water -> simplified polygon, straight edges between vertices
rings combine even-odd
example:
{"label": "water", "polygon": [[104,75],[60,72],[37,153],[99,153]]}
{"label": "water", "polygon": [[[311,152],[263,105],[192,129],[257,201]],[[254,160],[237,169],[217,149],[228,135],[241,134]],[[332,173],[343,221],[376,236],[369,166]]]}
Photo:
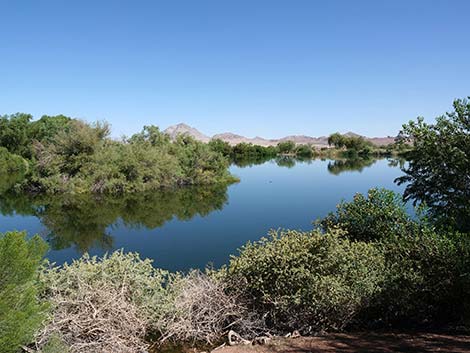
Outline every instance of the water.
{"label": "water", "polygon": [[49,259],[60,264],[78,257],[86,251],[93,255],[101,255],[108,251],[122,248],[126,251],[139,252],[141,256],[154,259],[156,266],[172,270],[186,270],[190,268],[201,268],[210,263],[217,267],[227,262],[231,254],[236,254],[238,248],[249,240],[256,240],[267,234],[270,229],[286,228],[302,230],[312,229],[312,221],[327,214],[343,199],[350,200],[356,192],[365,193],[370,187],[384,187],[401,193],[404,187],[395,185],[394,179],[402,174],[399,167],[391,161],[384,159],[359,162],[339,162],[318,160],[307,162],[271,161],[258,165],[243,167],[232,166],[230,171],[241,179],[239,183],[228,186],[180,189],[172,192],[163,192],[114,198],[99,198],[87,196],[73,197],[42,197],[33,199],[26,197],[0,197],[0,232],[12,230],[24,230],[31,234],[41,234],[50,244]]}

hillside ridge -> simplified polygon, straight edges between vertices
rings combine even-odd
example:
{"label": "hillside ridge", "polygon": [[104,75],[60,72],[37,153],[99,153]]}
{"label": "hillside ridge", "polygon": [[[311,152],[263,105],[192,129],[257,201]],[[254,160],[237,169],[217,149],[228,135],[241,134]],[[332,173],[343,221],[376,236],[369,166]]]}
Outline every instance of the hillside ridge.
{"label": "hillside ridge", "polygon": [[[201,132],[197,129],[184,123],[179,123],[179,124],[169,126],[163,132],[169,135],[171,139],[175,139],[179,135],[187,135],[203,142],[208,142],[212,139],[219,139],[229,143],[231,145],[235,145],[239,143],[251,143],[255,145],[268,146],[276,145],[280,142],[291,140],[297,144],[310,144],[316,147],[324,147],[328,146],[328,137],[326,136],[314,137],[306,135],[291,135],[276,139],[268,139],[257,136],[252,138],[230,132],[219,133],[212,136],[207,135]],[[357,134],[350,131],[344,135],[358,137],[360,136],[378,146],[382,145],[386,145],[394,142],[395,137],[390,136],[382,137],[369,137]]]}

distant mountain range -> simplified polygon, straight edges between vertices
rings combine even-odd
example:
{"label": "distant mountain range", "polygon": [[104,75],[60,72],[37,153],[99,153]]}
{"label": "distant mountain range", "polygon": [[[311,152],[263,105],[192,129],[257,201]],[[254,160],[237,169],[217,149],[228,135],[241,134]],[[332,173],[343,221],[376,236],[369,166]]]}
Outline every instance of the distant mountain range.
{"label": "distant mountain range", "polygon": [[[214,135],[212,137],[204,134],[195,128],[183,123],[179,123],[181,124],[173,125],[164,130],[164,133],[168,134],[172,140],[179,135],[188,135],[202,142],[208,142],[212,139],[219,139],[227,142],[231,145],[235,145],[239,143],[251,143],[255,145],[268,146],[277,145],[279,142],[291,140],[297,144],[310,144],[319,148],[328,146],[328,136],[314,137],[303,135],[294,135],[288,136],[278,139],[266,139],[258,136],[251,138],[239,135],[229,132]],[[382,145],[386,145],[394,142],[395,137],[390,136],[384,137],[369,137],[363,136],[367,140],[378,146]],[[349,132],[344,135],[351,136],[362,136],[352,132]]]}

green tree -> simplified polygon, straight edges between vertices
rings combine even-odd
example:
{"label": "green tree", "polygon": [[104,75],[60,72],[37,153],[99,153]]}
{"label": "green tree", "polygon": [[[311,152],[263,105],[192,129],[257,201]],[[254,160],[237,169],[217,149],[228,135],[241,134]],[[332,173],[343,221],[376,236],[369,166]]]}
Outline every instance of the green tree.
{"label": "green tree", "polygon": [[45,243],[38,235],[28,240],[25,233],[15,232],[8,232],[0,236],[0,333],[0,351],[6,353],[19,351],[20,345],[26,344],[30,342],[43,319],[46,307],[37,301],[37,272],[47,248]]}
{"label": "green tree", "polygon": [[311,146],[303,144],[302,145],[298,145],[295,149],[295,153],[297,157],[304,158],[312,158],[314,154],[314,152]]}
{"label": "green tree", "polygon": [[465,231],[470,231],[470,103],[466,100],[456,99],[453,104],[454,110],[437,118],[434,124],[427,124],[422,117],[403,126],[403,131],[399,134],[404,140],[413,142],[413,150],[407,154],[408,164],[403,170],[405,175],[397,179],[398,184],[407,184],[404,194],[405,200],[413,199],[415,204],[422,201],[430,208],[430,214],[440,222],[452,225],[458,229]]}
{"label": "green tree", "polygon": [[29,124],[32,118],[31,114],[17,113],[10,115],[5,115],[0,117],[0,147],[5,147],[9,152],[23,156],[30,156],[30,141],[28,131]]}
{"label": "green tree", "polygon": [[289,140],[287,141],[283,141],[278,143],[277,147],[280,153],[286,154],[294,152],[296,146],[294,142]]}
{"label": "green tree", "polygon": [[343,135],[337,132],[333,134],[331,134],[328,138],[328,144],[329,146],[333,146],[337,148],[343,148],[345,145],[345,139]]}
{"label": "green tree", "polygon": [[69,128],[69,125],[72,119],[63,115],[51,116],[44,115],[38,120],[31,123],[29,127],[28,134],[31,140],[34,140],[44,142],[52,142],[55,136],[61,131],[63,131]]}
{"label": "green tree", "polygon": [[226,157],[232,157],[233,151],[232,153],[232,148],[229,143],[220,139],[213,139],[208,143],[212,150],[216,152],[220,153]]}

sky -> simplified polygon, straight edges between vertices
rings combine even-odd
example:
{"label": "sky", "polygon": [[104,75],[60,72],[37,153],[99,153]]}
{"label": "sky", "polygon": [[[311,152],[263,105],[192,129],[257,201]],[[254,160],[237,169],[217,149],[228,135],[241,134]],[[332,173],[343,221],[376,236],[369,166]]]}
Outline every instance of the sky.
{"label": "sky", "polygon": [[35,116],[62,114],[91,121],[105,120],[112,124],[113,136],[130,135],[151,124],[164,128],[182,121],[209,135],[228,131],[248,136],[272,138],[295,134],[317,136],[350,131],[370,136],[396,135],[402,124],[421,115],[429,120],[451,109],[453,99],[470,96],[470,0],[446,0],[240,0],[94,1],[0,0],[0,114],[27,112]]}

